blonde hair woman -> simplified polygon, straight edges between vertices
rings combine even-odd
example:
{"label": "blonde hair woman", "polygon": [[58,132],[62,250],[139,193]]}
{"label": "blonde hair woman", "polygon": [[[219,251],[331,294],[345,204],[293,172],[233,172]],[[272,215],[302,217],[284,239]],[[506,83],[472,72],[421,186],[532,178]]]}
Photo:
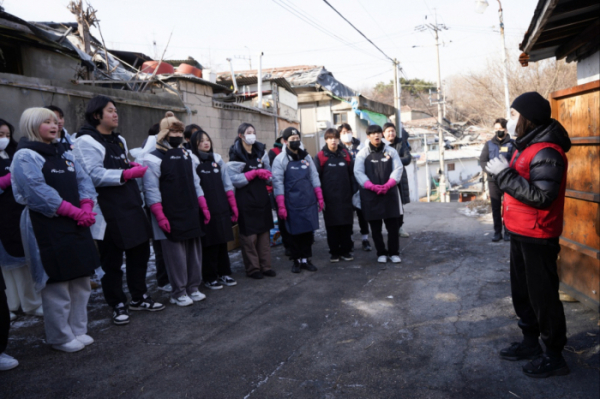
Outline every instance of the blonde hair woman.
{"label": "blonde hair woman", "polygon": [[96,197],[96,193],[89,177],[69,153],[57,144],[58,127],[55,114],[49,110],[41,108],[29,108],[21,115],[20,128],[23,135],[11,166],[13,192],[16,200],[25,206],[21,220],[21,231],[26,257],[31,260],[30,267],[36,288],[41,291],[47,343],[51,344],[54,349],[67,352],[79,351],[94,341],[87,334],[87,304],[90,294],[90,277],[99,263],[98,257],[89,228],[96,221],[92,210]]}

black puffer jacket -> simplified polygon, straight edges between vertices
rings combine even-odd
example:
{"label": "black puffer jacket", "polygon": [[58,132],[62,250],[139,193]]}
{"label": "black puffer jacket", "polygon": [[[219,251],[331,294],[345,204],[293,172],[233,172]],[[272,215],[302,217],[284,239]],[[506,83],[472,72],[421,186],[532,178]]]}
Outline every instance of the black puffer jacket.
{"label": "black puffer jacket", "polygon": [[[494,177],[500,189],[524,204],[540,209],[546,208],[558,197],[565,167],[564,160],[557,150],[550,148],[544,148],[534,156],[530,164],[530,177],[528,181],[514,169],[509,167]],[[517,139],[515,143],[517,153],[514,159],[515,163],[523,150],[536,143],[549,142],[560,146],[566,154],[572,146],[567,132],[558,121],[553,120],[549,125],[538,127],[522,137]]]}
{"label": "black puffer jacket", "polygon": [[400,157],[402,163],[404,167],[400,183],[398,185],[401,197],[402,203],[406,204],[410,203],[410,195],[408,179],[406,170],[406,166],[410,164],[412,160],[412,156],[410,153],[410,148],[407,140],[408,136],[408,132],[403,129],[402,139],[396,136],[393,143],[389,143],[398,153]]}

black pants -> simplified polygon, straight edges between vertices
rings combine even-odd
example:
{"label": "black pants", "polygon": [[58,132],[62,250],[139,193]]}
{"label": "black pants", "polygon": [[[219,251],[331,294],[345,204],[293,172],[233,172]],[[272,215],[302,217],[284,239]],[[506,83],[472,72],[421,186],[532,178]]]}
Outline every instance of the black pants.
{"label": "black pants", "polygon": [[280,224],[279,222],[278,224],[282,239],[282,243],[284,247],[284,248],[289,249],[291,248],[291,242],[290,244],[291,238],[289,232],[288,232],[286,227],[285,220],[282,219]]}
{"label": "black pants", "polygon": [[369,233],[369,224],[364,217],[364,215],[360,209],[356,208],[355,207],[360,229],[361,236],[362,235],[368,235]]}
{"label": "black pants", "polygon": [[[372,236],[377,252],[377,256],[390,256],[399,255],[399,234],[398,217],[380,220],[369,221]],[[382,230],[383,223],[385,223],[386,229],[388,233],[388,249],[386,250],[385,244],[383,239]]]}
{"label": "black pants", "polygon": [[290,248],[292,259],[297,259],[308,258],[312,257],[312,244],[314,240],[313,232],[304,233],[295,235],[290,235]]}
{"label": "black pants", "polygon": [[562,303],[559,298],[559,279],[557,271],[557,257],[560,250],[558,238],[547,240],[529,239],[535,242],[525,242],[520,238],[511,235],[510,264],[511,289],[513,305],[519,319],[519,326],[525,336],[532,337],[537,339],[540,335],[549,353],[559,355],[562,351],[567,341],[566,332],[566,322]]}
{"label": "black pants", "polygon": [[500,234],[502,233],[502,227],[503,223],[502,218],[502,213],[501,209],[503,192],[499,189],[497,185],[493,180],[489,180],[488,183],[489,192],[491,204],[493,220],[494,229],[495,233]]}
{"label": "black pants", "polygon": [[103,270],[105,274],[102,278],[102,287],[105,299],[109,306],[113,307],[121,303],[127,304],[127,298],[123,290],[123,274],[121,267],[123,260],[123,253],[125,253],[126,259],[126,275],[127,285],[133,301],[141,300],[147,291],[146,282],[146,273],[150,254],[149,241],[130,249],[124,250],[116,246],[110,236],[106,235],[103,241],[97,241],[99,249],[101,264]]}
{"label": "black pants", "polygon": [[8,337],[10,326],[10,313],[7,301],[7,298],[4,289],[0,289],[0,354],[6,350],[8,342]]}
{"label": "black pants", "polygon": [[152,240],[152,245],[154,250],[155,256],[156,275],[157,283],[158,287],[163,287],[169,283],[169,281],[163,256],[162,248],[160,240]]}
{"label": "black pants", "polygon": [[227,243],[218,244],[209,246],[204,246],[202,249],[202,277],[204,282],[212,282],[221,276],[231,275],[230,261],[227,249]]}
{"label": "black pants", "polygon": [[403,226],[404,222],[403,223],[404,217],[404,215],[400,215],[398,218],[398,227],[399,229]]}
{"label": "black pants", "polygon": [[326,226],[327,240],[331,255],[337,257],[348,254],[352,251],[353,244],[352,237],[352,225],[342,225],[338,226]]}

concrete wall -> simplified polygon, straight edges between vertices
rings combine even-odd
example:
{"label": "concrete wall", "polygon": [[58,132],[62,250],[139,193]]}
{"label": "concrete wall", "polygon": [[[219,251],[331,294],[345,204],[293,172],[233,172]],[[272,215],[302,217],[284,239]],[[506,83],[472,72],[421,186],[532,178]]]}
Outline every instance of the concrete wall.
{"label": "concrete wall", "polygon": [[250,123],[255,127],[258,141],[266,144],[267,148],[271,148],[280,131],[289,126],[299,128],[298,124],[291,123],[282,119],[278,119],[278,128],[275,127],[275,117],[241,110],[230,110],[213,107],[212,99],[213,91],[210,86],[184,80],[178,80],[176,84],[181,92],[183,101],[189,108],[191,112],[182,117],[182,121],[186,124],[195,123],[202,127],[211,137],[214,147],[214,151],[218,153],[227,161],[229,157],[229,149],[237,137],[237,128],[244,122]]}
{"label": "concrete wall", "polygon": [[587,58],[578,62],[577,67],[577,81],[578,85],[588,83],[593,81],[600,80],[600,51]]}
{"label": "concrete wall", "polygon": [[26,45],[20,46],[23,69],[24,76],[68,82],[76,77],[80,64],[80,60],[61,54],[54,52]]}
{"label": "concrete wall", "polygon": [[[149,127],[163,118],[167,109],[183,106],[178,97],[173,95],[159,95],[148,93],[136,93],[127,91],[90,86],[76,85],[62,81],[43,79],[11,74],[0,74],[0,118],[5,119],[15,126],[17,130],[16,134],[17,140],[20,136],[18,129],[20,117],[24,110],[28,108],[55,105],[63,109],[65,116],[65,128],[71,133],[78,130],[84,123],[84,115],[87,104],[92,96],[100,94],[109,96],[116,101],[119,115],[119,127],[117,131],[125,137],[130,148],[139,147],[146,138]],[[183,113],[177,113],[178,117],[182,117]],[[140,105],[131,105],[135,103]]]}
{"label": "concrete wall", "polygon": [[[478,159],[462,158],[464,159],[450,159],[445,161],[446,177],[450,183],[450,186],[459,185],[465,182],[476,174],[481,171],[479,164]],[[431,181],[431,177],[436,176],[439,168],[439,161],[431,161],[428,166],[430,178],[427,180],[425,163],[421,160],[418,164],[417,176],[418,182],[418,195],[420,199],[426,196],[427,184]],[[455,171],[448,171],[448,164],[454,163],[455,167]]]}

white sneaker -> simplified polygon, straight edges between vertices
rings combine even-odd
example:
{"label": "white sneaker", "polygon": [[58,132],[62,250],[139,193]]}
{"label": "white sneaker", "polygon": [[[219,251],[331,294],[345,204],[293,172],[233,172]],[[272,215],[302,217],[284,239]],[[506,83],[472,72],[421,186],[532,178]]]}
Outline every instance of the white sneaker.
{"label": "white sneaker", "polygon": [[386,256],[382,255],[384,256],[379,256],[377,260],[380,263],[386,263],[387,261],[387,256]]}
{"label": "white sneaker", "polygon": [[201,291],[198,291],[191,293],[190,296],[193,301],[196,302],[203,300],[206,298],[206,295],[200,292]]}
{"label": "white sneaker", "polygon": [[17,315],[15,313],[11,312],[10,313],[10,321],[13,321],[17,319]]}
{"label": "white sneaker", "polygon": [[0,356],[0,371],[4,371],[12,369],[18,366],[19,362],[11,356],[10,356],[5,353],[1,353]]}
{"label": "white sneaker", "polygon": [[79,335],[75,338],[86,346],[91,345],[93,342],[94,344],[94,339],[88,335],[86,334],[82,334],[84,335]]}
{"label": "white sneaker", "polygon": [[25,312],[26,314],[38,317],[43,317],[43,310],[42,306],[39,306],[38,308],[32,311],[26,312]]}
{"label": "white sneaker", "polygon": [[162,291],[166,292],[170,292],[172,291],[172,287],[170,283],[169,283],[164,286],[158,286],[157,288]]}
{"label": "white sneaker", "polygon": [[394,256],[391,256],[391,262],[394,263],[401,263],[401,259],[400,256],[396,255],[392,255]]}
{"label": "white sneaker", "polygon": [[59,345],[52,345],[52,348],[59,351],[68,352],[70,353],[79,351],[85,348],[85,346],[82,342],[77,339],[73,339],[73,340],[67,343]]}
{"label": "white sneaker", "polygon": [[410,237],[409,233],[408,233],[401,227],[399,231],[400,237],[405,238],[406,238]]}
{"label": "white sneaker", "polygon": [[182,307],[189,306],[193,304],[193,300],[188,296],[184,294],[185,295],[183,295],[176,299],[172,298],[170,298],[170,303],[175,304],[178,306]]}

